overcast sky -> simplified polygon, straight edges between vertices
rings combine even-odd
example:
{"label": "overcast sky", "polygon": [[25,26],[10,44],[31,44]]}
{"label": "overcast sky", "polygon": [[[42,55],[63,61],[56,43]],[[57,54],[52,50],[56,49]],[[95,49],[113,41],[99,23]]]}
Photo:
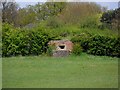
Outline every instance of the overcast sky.
{"label": "overcast sky", "polygon": [[[110,0],[108,0],[113,2],[104,2],[106,1],[102,2],[101,1],[103,0],[99,1],[101,0],[87,0],[90,1],[94,1],[102,6],[107,7],[109,9],[114,9],[118,8],[118,1],[116,0],[117,1],[113,0],[114,1]],[[22,0],[16,0],[16,1],[19,5],[20,7],[24,7],[28,5],[34,5],[38,2],[45,2],[47,0],[35,0],[35,2],[32,0],[27,1],[27,0],[24,2],[22,1],[24,0],[20,1]]]}

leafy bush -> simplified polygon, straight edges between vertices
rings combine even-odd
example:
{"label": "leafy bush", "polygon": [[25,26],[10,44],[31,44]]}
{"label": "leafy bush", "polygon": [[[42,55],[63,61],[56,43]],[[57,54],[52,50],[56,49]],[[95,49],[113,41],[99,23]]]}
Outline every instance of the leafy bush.
{"label": "leafy bush", "polygon": [[3,25],[2,40],[2,56],[9,56],[24,55],[22,56],[27,55],[37,55],[42,54],[42,53],[47,51],[47,46],[48,48],[47,43],[49,42],[50,38],[48,34],[44,32],[42,31],[44,30],[38,29],[24,30],[12,28],[12,27],[6,24],[7,25]]}
{"label": "leafy bush", "polygon": [[49,45],[48,46],[47,51],[47,55],[50,56],[54,55],[53,54],[53,49],[54,51],[56,46],[53,44]]}
{"label": "leafy bush", "polygon": [[80,44],[76,43],[73,45],[73,49],[72,53],[75,55],[80,55],[82,52],[82,48]]}
{"label": "leafy bush", "polygon": [[96,55],[100,55],[100,56],[104,55],[109,56],[113,56],[120,57],[120,41],[119,40],[120,38],[114,38],[97,35],[93,35],[86,34],[82,35],[76,36],[71,39],[73,43],[74,42],[80,43],[83,49],[83,51],[84,51],[90,54]]}
{"label": "leafy bush", "polygon": [[80,34],[75,36],[70,40],[74,43],[80,43],[83,49],[83,51],[87,51],[89,47],[88,48],[88,44],[90,39],[91,34],[87,33],[82,33]]}
{"label": "leafy bush", "polygon": [[111,56],[115,56],[119,57],[120,55],[120,41],[119,40],[115,38],[111,38],[97,35],[96,35],[92,37],[88,45],[89,47],[88,51],[87,52],[91,54],[98,55],[104,55]]}

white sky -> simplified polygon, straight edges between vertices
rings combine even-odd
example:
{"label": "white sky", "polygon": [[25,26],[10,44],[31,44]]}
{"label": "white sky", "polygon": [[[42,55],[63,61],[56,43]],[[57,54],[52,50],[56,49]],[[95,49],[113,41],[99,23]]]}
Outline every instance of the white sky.
{"label": "white sky", "polygon": [[[97,4],[100,4],[101,6],[107,7],[110,10],[110,9],[115,9],[118,8],[118,2],[119,2],[119,0],[109,0],[109,3],[108,0],[105,1],[105,0],[84,0],[84,1],[89,1],[89,2],[91,1],[92,3],[93,1],[96,2]],[[24,7],[28,5],[35,5],[37,2],[46,2],[47,0],[26,0],[26,1],[23,1],[23,0],[15,0],[19,4],[20,7]],[[77,2],[78,0],[76,0]],[[103,1],[103,2],[100,2]],[[70,1],[70,0],[69,0]],[[72,1],[72,0],[71,0]],[[75,1],[75,0],[74,0]],[[110,2],[111,1],[111,2]]]}
{"label": "white sky", "polygon": [[[109,9],[113,9],[118,8],[118,2],[120,2],[120,0],[50,0],[53,1],[59,1],[57,2],[63,1],[76,2],[81,2],[79,1],[84,2],[95,2],[101,5],[102,6],[107,7]],[[16,1],[19,5],[20,7],[24,7],[28,5],[34,5],[38,2],[45,2],[48,0],[7,0],[10,1]],[[0,0],[0,1],[4,1],[5,0]]]}
{"label": "white sky", "polygon": [[[67,1],[74,2],[82,2],[80,1],[85,2],[119,2],[120,0],[68,0]],[[14,0],[17,2],[44,2],[48,0],[46,0]],[[65,1],[67,0],[52,0],[53,1],[58,1],[56,2]]]}

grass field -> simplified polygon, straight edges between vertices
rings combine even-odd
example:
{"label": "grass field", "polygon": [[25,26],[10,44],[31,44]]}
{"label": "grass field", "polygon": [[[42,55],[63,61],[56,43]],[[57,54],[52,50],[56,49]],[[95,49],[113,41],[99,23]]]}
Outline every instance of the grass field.
{"label": "grass field", "polygon": [[118,58],[115,58],[103,56],[98,56],[88,55],[83,53],[81,56],[71,56],[64,58],[47,57],[39,56],[19,57],[3,58],[3,84],[3,88],[47,88],[117,88],[118,86]]}

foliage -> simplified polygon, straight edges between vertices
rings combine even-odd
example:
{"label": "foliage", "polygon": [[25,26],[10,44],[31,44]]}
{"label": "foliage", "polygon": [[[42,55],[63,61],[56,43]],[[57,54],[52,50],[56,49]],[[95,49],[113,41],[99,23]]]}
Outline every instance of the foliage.
{"label": "foliage", "polygon": [[64,23],[67,24],[65,23],[69,24],[67,23],[72,24],[81,24],[82,21],[85,21],[83,20],[87,18],[85,17],[90,17],[94,15],[94,16],[100,13],[101,11],[101,10],[100,6],[95,3],[83,2],[76,2],[78,3],[74,2],[71,2],[67,3],[67,4],[65,8],[61,14],[59,16],[60,19],[63,20]]}
{"label": "foliage", "polygon": [[91,34],[87,33],[82,33],[78,35],[77,35],[72,38],[71,39],[72,42],[81,44],[81,45],[83,49],[83,51],[87,51],[88,49],[88,44]]}
{"label": "foliage", "polygon": [[[82,36],[83,35],[77,36],[72,38],[71,40],[74,42],[80,43],[84,50],[82,50],[90,54],[96,55],[100,55],[100,56],[104,55],[109,56],[113,56],[120,57],[120,45],[119,47],[120,43],[119,38],[112,38],[104,36],[98,35],[89,35],[86,34]],[[86,35],[87,35],[88,36],[84,36]]]}
{"label": "foliage", "polygon": [[50,17],[47,21],[47,25],[45,26],[52,28],[58,28],[63,26],[63,24],[58,18],[54,16],[55,17]]}
{"label": "foliage", "polygon": [[[83,2],[76,3],[54,2],[47,2],[43,3],[39,3],[35,5],[34,6],[30,5],[24,8],[22,8],[16,9],[17,8],[15,3],[9,4],[14,6],[11,8],[16,10],[14,15],[8,17],[12,17],[12,20],[11,18],[7,19],[7,16],[5,16],[6,18],[4,22],[10,21],[14,21],[15,18],[15,22],[7,22],[11,24],[11,25],[7,24],[3,24],[3,30],[2,34],[3,42],[2,47],[3,45],[3,56],[27,55],[38,55],[48,51],[50,53],[48,49],[50,49],[50,47],[48,48],[47,42],[51,40],[67,39],[71,39],[74,42],[76,42],[80,44],[85,52],[96,55],[98,55],[119,56],[119,49],[117,49],[118,47],[119,41],[116,39],[118,32],[111,30],[110,30],[105,27],[109,27],[109,25],[113,28],[119,28],[118,22],[119,20],[119,12],[120,10],[118,9],[111,11],[106,12],[102,14],[102,11],[101,6],[95,3]],[[3,14],[7,15],[10,11],[8,10]],[[101,16],[101,23],[99,20]],[[16,28],[13,26],[19,27],[21,28]],[[113,45],[116,46],[116,48],[113,47]],[[15,16],[14,18],[13,20],[13,16]],[[111,44],[112,42],[113,44],[112,46]],[[80,47],[78,46],[76,45],[76,47]],[[27,27],[30,26],[29,28]]]}
{"label": "foliage", "polygon": [[47,33],[43,32],[41,29],[29,30],[23,30],[19,29],[11,28],[11,26],[5,24],[4,26],[3,24],[3,30],[2,34],[3,32],[2,39],[2,55],[5,56],[9,56],[24,55],[38,55],[44,53],[42,52],[46,52],[47,48],[47,44],[50,39],[50,38]]}
{"label": "foliage", "polygon": [[80,44],[76,43],[73,45],[73,48],[72,53],[75,55],[80,55],[82,52],[82,48]]}
{"label": "foliage", "polygon": [[36,19],[40,21],[45,20],[49,17],[59,15],[57,14],[61,13],[65,6],[65,2],[46,2],[42,4],[40,3],[39,3],[34,6],[33,7],[35,13],[36,11],[37,16],[36,18],[38,18]]}
{"label": "foliage", "polygon": [[105,37],[96,35],[97,36],[93,36],[90,41],[88,45],[89,47],[88,51],[87,52],[91,54],[98,55],[114,56],[120,57],[120,45],[119,47],[120,43],[119,38],[118,39],[114,38]]}
{"label": "foliage", "polygon": [[47,54],[48,56],[52,56],[53,52],[52,47],[50,46],[48,46],[47,50]]}
{"label": "foliage", "polygon": [[83,19],[84,20],[80,22],[80,28],[99,28],[100,24],[101,26],[101,21],[100,23],[99,19],[101,16],[101,14],[97,14],[90,16],[90,15]]}
{"label": "foliage", "polygon": [[36,14],[32,8],[33,8],[33,6],[29,6],[25,8],[20,8],[18,11],[18,13],[15,26],[18,27],[23,27],[31,23],[34,23],[36,20]]}
{"label": "foliage", "polygon": [[65,2],[52,2],[38,3],[35,5],[29,5],[23,8],[18,7],[17,3],[15,2],[9,2],[8,0],[4,0],[6,1],[2,2],[2,4],[3,10],[2,8],[3,15],[2,19],[4,23],[8,23],[11,24],[11,23],[16,27],[23,27],[31,23],[40,22],[47,19],[49,18],[47,17],[56,16],[61,13],[65,6]]}
{"label": "foliage", "polygon": [[6,22],[10,24],[11,23],[15,24],[16,20],[17,14],[18,5],[12,0],[11,1],[11,3],[9,0],[5,0],[1,2],[0,2],[2,6],[2,22]]}
{"label": "foliage", "polygon": [[[100,20],[103,24],[103,26],[106,26],[107,28],[114,29],[118,29],[119,27],[118,23],[119,24],[120,10],[120,8],[118,8],[114,10],[110,10],[106,12],[104,12]],[[116,27],[116,25],[117,25],[117,26]]]}

